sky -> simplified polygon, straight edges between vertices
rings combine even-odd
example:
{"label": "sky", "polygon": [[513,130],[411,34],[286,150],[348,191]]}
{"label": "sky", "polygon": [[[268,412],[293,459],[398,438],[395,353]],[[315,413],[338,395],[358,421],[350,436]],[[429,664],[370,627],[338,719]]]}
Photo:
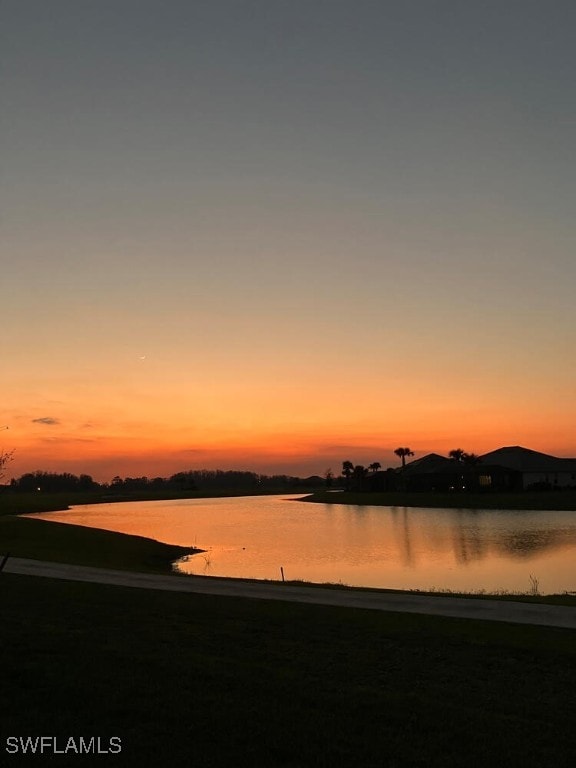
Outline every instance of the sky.
{"label": "sky", "polygon": [[15,451],[7,477],[38,469],[90,474],[99,481],[119,476],[166,476],[185,469],[216,468],[305,475],[341,469],[342,460],[396,466],[395,447],[408,445],[417,456],[459,447],[478,454],[506,445],[520,445],[561,456],[576,456],[576,94],[576,4],[569,0],[97,0],[4,0],[0,6],[1,182],[0,427],[0,449]]}

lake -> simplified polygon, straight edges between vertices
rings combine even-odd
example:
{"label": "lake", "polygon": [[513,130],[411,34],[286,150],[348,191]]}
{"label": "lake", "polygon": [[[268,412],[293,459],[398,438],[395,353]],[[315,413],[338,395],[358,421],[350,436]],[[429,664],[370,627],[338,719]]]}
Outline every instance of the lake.
{"label": "lake", "polygon": [[541,593],[576,591],[576,512],[444,509],[306,503],[298,500],[301,496],[280,495],[100,504],[76,507],[68,511],[40,514],[35,517],[149,537],[171,544],[200,547],[206,551],[177,563],[177,569],[191,574],[280,580],[282,566],[286,578],[317,582],[338,582],[349,585],[402,589],[443,589],[473,591],[531,591],[536,579]]}

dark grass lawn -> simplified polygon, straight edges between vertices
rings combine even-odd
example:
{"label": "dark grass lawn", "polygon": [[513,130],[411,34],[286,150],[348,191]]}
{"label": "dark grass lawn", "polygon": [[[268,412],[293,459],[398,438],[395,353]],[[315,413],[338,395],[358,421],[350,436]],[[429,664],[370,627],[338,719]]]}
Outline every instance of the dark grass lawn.
{"label": "dark grass lawn", "polygon": [[37,579],[0,573],[2,696],[2,765],[71,765],[96,759],[67,756],[19,759],[4,753],[7,735],[119,736],[123,742],[120,756],[99,756],[97,765],[156,766],[179,764],[186,766],[484,766],[573,766],[576,753],[576,633],[566,630],[185,594],[177,594]]}

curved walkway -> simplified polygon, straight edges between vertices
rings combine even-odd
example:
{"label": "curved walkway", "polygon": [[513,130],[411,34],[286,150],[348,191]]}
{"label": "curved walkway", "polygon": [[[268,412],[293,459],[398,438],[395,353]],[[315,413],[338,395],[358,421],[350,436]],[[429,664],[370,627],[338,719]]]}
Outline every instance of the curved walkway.
{"label": "curved walkway", "polygon": [[497,621],[568,628],[576,628],[576,608],[541,604],[493,600],[421,595],[410,593],[395,593],[330,589],[319,587],[296,586],[288,583],[246,582],[237,580],[208,577],[147,574],[10,557],[3,571],[9,573],[147,589],[187,592],[254,599],[277,600],[396,612],[404,612],[470,619]]}

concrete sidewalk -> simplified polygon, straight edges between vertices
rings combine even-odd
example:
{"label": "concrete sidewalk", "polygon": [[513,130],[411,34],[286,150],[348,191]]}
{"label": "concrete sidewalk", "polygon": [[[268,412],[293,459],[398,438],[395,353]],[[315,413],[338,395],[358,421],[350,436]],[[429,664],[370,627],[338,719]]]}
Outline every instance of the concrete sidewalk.
{"label": "concrete sidewalk", "polygon": [[410,593],[394,593],[330,589],[319,587],[296,586],[282,583],[250,582],[209,577],[146,574],[10,557],[3,571],[8,573],[147,589],[197,593],[242,598],[276,600],[396,612],[404,612],[461,618],[538,625],[576,629],[576,608],[530,603],[437,596],[427,596]]}

